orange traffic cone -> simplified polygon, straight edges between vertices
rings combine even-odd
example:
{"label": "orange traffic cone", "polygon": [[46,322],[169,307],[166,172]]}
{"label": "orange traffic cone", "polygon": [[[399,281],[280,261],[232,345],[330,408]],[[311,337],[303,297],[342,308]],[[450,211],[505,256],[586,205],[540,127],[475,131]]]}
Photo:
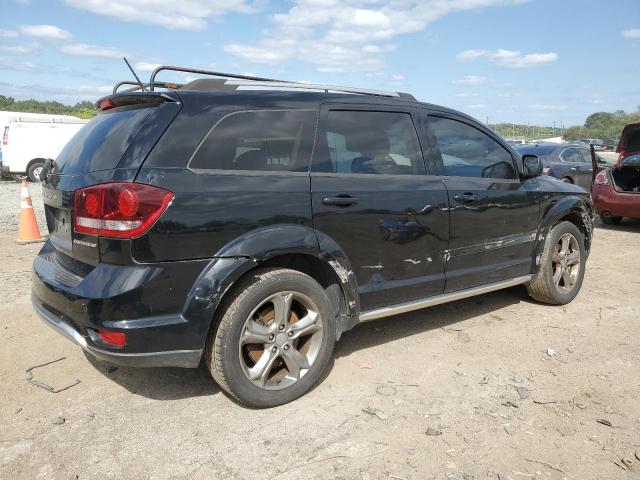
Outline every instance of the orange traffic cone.
{"label": "orange traffic cone", "polygon": [[27,185],[27,179],[23,178],[21,182],[21,195],[20,214],[18,236],[16,243],[23,244],[41,242],[46,240],[41,235],[36,219]]}

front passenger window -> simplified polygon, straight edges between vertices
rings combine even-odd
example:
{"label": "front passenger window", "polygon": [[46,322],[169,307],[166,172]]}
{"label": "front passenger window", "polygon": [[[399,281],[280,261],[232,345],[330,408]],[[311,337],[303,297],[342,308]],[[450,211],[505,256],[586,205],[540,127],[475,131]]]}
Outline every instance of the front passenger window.
{"label": "front passenger window", "polygon": [[447,118],[429,116],[429,125],[435,136],[441,155],[444,176],[472,177],[506,179],[513,179],[517,178],[511,154],[495,140],[481,131],[465,123]]}

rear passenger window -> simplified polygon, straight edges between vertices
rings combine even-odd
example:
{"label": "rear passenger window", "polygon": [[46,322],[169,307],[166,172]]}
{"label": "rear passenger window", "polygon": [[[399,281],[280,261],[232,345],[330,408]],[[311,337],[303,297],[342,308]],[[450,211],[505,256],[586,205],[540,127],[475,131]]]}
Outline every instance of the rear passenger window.
{"label": "rear passenger window", "polygon": [[326,129],[326,141],[329,153],[319,153],[329,158],[320,158],[316,170],[336,173],[387,174],[403,175],[426,174],[417,135],[411,116],[407,113],[356,111],[329,111]]}
{"label": "rear passenger window", "polygon": [[217,123],[197,150],[189,165],[194,169],[273,171],[283,171],[304,172],[308,171],[317,112],[310,110],[258,110],[237,112],[227,115]]}
{"label": "rear passenger window", "polygon": [[443,167],[443,175],[450,176],[472,177],[506,179],[516,179],[516,175],[511,154],[496,141],[481,131],[465,123],[451,119],[429,116],[429,125],[435,136],[440,151]]}

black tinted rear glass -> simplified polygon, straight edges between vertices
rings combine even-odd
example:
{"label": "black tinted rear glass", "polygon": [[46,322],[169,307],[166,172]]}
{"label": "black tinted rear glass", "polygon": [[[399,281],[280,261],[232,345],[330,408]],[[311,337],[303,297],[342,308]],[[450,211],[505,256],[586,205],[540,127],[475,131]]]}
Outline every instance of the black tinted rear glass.
{"label": "black tinted rear glass", "polygon": [[154,108],[133,108],[119,111],[109,111],[99,114],[76,133],[59,154],[56,160],[56,172],[62,174],[73,174],[90,172],[115,168],[123,155],[145,122],[154,110]]}
{"label": "black tinted rear glass", "polygon": [[225,117],[217,123],[197,150],[189,166],[194,169],[273,171],[287,171],[302,172],[308,169],[317,112],[310,110],[257,110],[235,112]]}

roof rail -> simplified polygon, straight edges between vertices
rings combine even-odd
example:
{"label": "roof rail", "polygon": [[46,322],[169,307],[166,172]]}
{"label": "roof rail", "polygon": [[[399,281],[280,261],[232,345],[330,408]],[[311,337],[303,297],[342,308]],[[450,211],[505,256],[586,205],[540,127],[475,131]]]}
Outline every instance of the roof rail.
{"label": "roof rail", "polygon": [[[205,70],[173,66],[160,66],[152,72],[148,83],[143,83],[136,81],[121,81],[114,86],[113,93],[118,93],[118,89],[125,84],[133,86],[122,92],[129,92],[148,89],[153,92],[156,88],[179,89],[189,85],[163,82],[156,82],[156,76],[163,71],[171,71],[219,77],[227,79],[222,85],[235,86],[252,86],[278,88],[288,88],[318,90],[378,96],[415,100],[414,96],[407,93],[350,87],[281,80],[252,76]],[[211,90],[215,90],[215,86],[212,86]]]}

